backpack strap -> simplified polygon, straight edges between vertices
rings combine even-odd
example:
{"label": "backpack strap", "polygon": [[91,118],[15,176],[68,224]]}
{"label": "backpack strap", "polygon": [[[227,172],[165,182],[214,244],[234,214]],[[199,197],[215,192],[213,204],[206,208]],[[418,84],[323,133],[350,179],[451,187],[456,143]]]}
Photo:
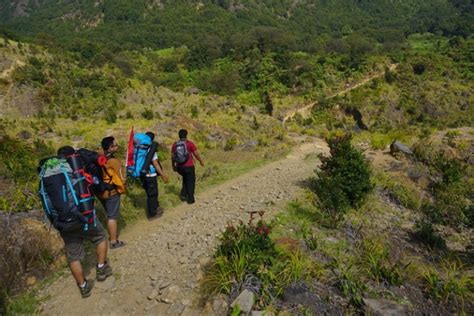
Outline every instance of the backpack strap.
{"label": "backpack strap", "polygon": [[46,168],[42,167],[40,173],[40,192],[45,208],[47,215],[51,215],[52,213],[50,208],[48,204],[48,200],[44,187],[44,182],[43,178],[45,173],[45,169]]}
{"label": "backpack strap", "polygon": [[63,173],[72,195],[76,206],[79,205],[79,201],[77,197],[72,183],[68,175],[67,176],[67,172],[63,165],[61,165],[61,168]]}

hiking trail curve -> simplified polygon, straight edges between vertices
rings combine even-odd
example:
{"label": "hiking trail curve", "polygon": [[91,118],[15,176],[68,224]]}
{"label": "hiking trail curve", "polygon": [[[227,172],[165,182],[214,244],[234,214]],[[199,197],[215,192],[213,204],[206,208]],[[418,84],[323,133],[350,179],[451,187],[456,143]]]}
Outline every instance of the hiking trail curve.
{"label": "hiking trail curve", "polygon": [[[319,162],[317,154],[329,152],[323,139],[309,138],[301,141],[287,157],[270,163],[197,195],[197,202],[193,205],[181,204],[176,207],[168,209],[160,219],[153,221],[139,221],[120,236],[129,243],[126,247],[109,251],[109,258],[114,271],[114,276],[101,283],[96,283],[91,297],[82,300],[74,280],[69,272],[60,277],[42,290],[39,296],[50,298],[39,307],[39,313],[49,315],[122,315],[126,314],[169,315],[213,315],[212,310],[206,310],[198,304],[198,286],[203,274],[202,267],[208,263],[218,242],[218,237],[228,222],[236,223],[240,220],[246,222],[249,218],[247,211],[266,210],[264,218],[268,220],[278,213],[286,203],[298,197],[304,190],[302,182],[312,176]],[[95,278],[95,269],[91,269],[88,278]]]}
{"label": "hiking trail curve", "polygon": [[[331,99],[345,94],[366,84],[373,80],[382,76],[385,74],[385,71],[379,71],[369,75],[362,80],[358,82],[328,96],[327,95],[327,99]],[[303,106],[302,108],[294,109],[286,113],[282,120],[284,123],[293,118],[297,114],[301,115],[301,117],[306,118],[311,114],[312,108],[319,102],[315,101]],[[394,71],[398,66],[398,64],[390,64],[388,67],[389,71]]]}

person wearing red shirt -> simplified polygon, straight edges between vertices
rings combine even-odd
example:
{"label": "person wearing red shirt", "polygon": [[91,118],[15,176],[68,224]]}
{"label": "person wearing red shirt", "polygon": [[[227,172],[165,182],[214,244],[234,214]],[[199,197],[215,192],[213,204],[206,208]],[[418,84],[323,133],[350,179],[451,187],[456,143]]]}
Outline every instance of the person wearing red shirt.
{"label": "person wearing red shirt", "polygon": [[[178,133],[180,141],[173,143],[171,150],[171,157],[173,170],[182,176],[182,187],[180,195],[181,199],[189,204],[193,204],[195,201],[194,195],[196,178],[195,174],[194,157],[198,160],[201,166],[204,166],[204,163],[198,152],[195,144],[187,138],[188,131],[182,128]],[[180,146],[180,152],[187,155],[187,159],[183,162],[178,162],[177,149]]]}

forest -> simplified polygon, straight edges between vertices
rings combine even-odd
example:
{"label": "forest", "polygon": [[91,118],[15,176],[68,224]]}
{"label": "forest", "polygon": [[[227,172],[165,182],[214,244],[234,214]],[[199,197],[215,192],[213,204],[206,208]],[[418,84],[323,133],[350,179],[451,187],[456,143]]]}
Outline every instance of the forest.
{"label": "forest", "polygon": [[[300,145],[300,139],[325,141],[329,152],[319,157],[315,172],[301,182],[305,193],[280,208],[280,214],[264,220],[234,223],[222,228],[210,264],[202,268],[203,279],[200,285],[210,303],[222,294],[229,305],[246,286],[255,294],[255,310],[303,315],[317,314],[317,308],[357,314],[367,312],[368,299],[388,299],[411,312],[469,314],[473,312],[472,245],[474,241],[473,171],[472,159],[474,107],[474,3],[469,0],[260,0],[76,0],[0,0],[0,215],[0,232],[9,237],[0,241],[0,256],[13,259],[0,261],[0,314],[33,314],[46,298],[37,294],[54,282],[56,267],[65,267],[64,257],[53,236],[42,228],[34,234],[22,224],[25,218],[41,223],[41,205],[37,193],[37,162],[42,158],[53,154],[64,143],[96,150],[102,137],[112,132],[123,146],[131,128],[158,131],[160,159],[169,160],[169,148],[179,127],[186,126],[210,164],[197,172],[200,193],[282,158]],[[128,211],[119,222],[120,229],[128,231],[143,221],[144,195],[139,183],[130,182],[122,204]],[[160,185],[164,208],[171,209],[181,204],[175,194],[179,189],[178,181]],[[289,292],[303,289],[305,294],[322,298],[312,305],[285,299]],[[407,145],[411,155],[392,154],[394,140]],[[241,309],[230,306],[225,313],[239,316]],[[248,279],[257,282],[258,288],[249,286]]]}

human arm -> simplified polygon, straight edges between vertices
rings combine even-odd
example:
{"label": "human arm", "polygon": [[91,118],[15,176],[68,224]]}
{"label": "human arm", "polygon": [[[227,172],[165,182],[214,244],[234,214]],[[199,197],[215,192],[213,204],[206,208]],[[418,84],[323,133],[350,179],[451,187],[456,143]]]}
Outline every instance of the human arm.
{"label": "human arm", "polygon": [[176,148],[176,144],[173,144],[171,148],[171,162],[172,170],[176,172],[177,171],[176,167],[176,163],[174,159],[174,155]]}
{"label": "human arm", "polygon": [[194,157],[198,160],[201,166],[204,166],[204,163],[198,151],[196,149],[193,153]]}
{"label": "human arm", "polygon": [[167,183],[169,179],[167,175],[164,172],[159,163],[159,161],[160,160],[156,159],[152,161],[152,163],[157,172],[163,179],[164,183]]}

